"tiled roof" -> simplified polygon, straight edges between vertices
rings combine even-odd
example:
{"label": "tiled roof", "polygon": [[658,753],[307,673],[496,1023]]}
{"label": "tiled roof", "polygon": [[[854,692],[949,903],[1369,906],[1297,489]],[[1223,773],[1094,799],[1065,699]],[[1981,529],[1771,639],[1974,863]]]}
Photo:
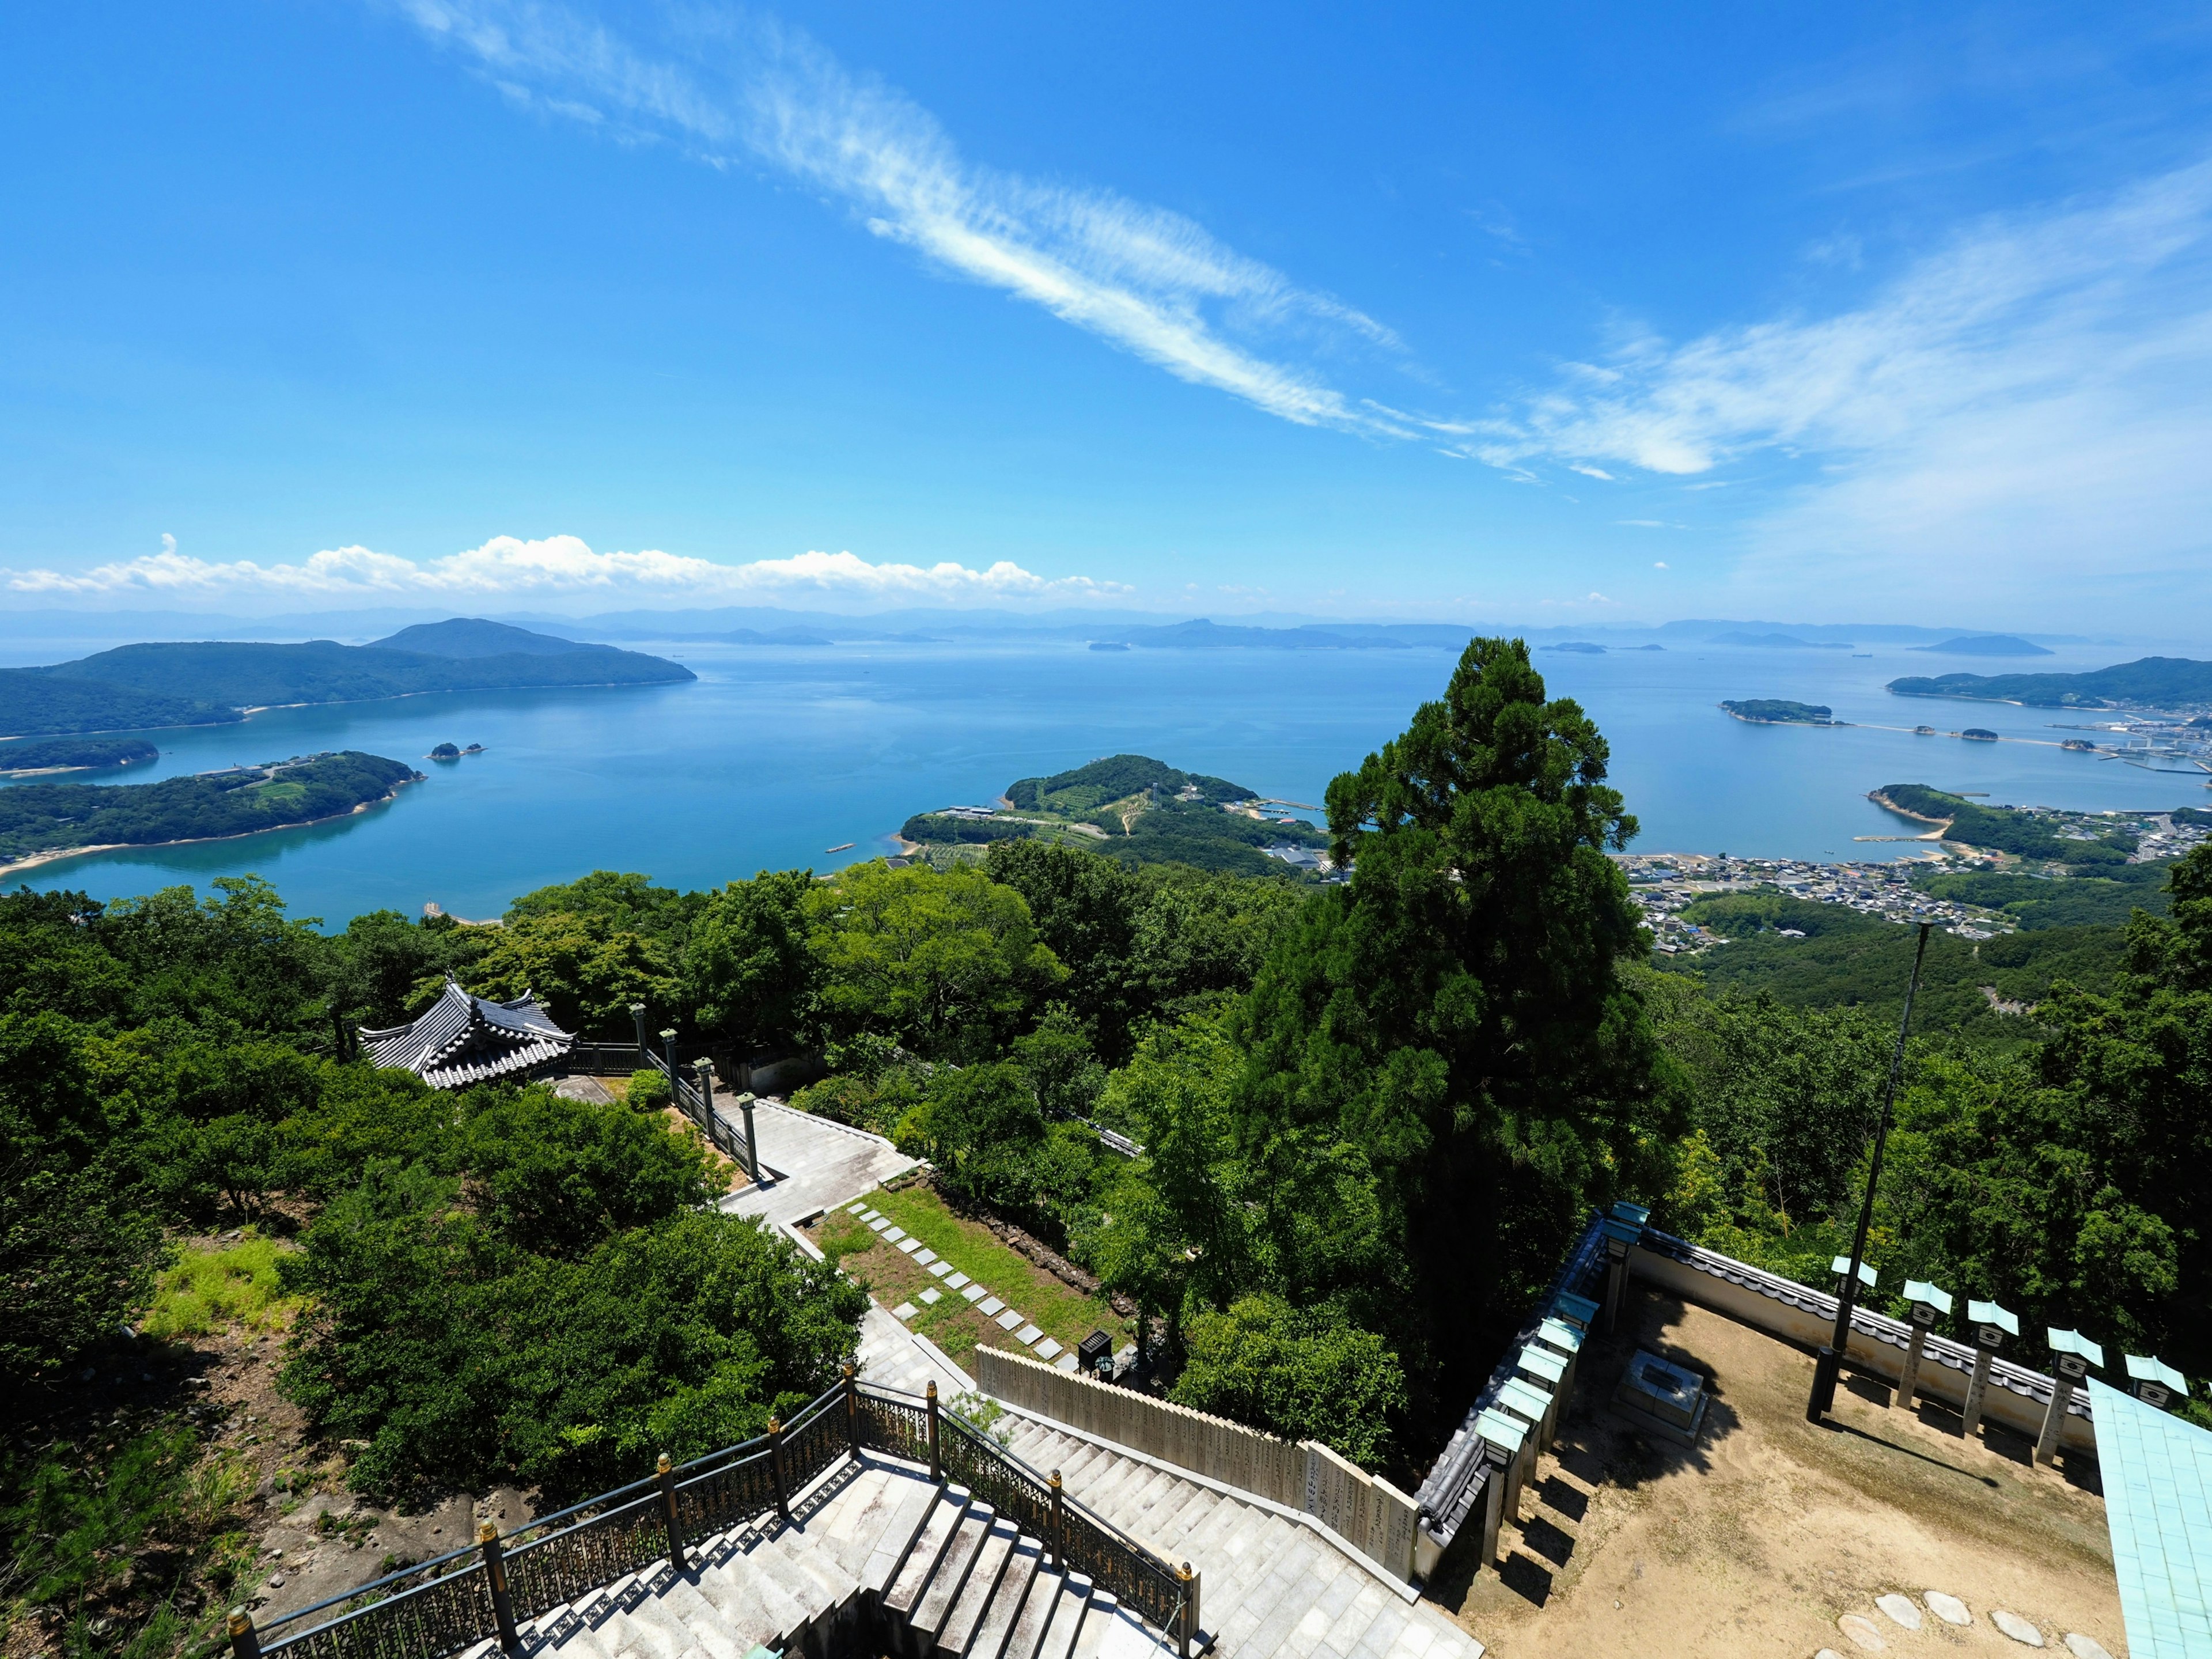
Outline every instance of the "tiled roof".
{"label": "tiled roof", "polygon": [[362,1029],[359,1035],[368,1057],[378,1066],[409,1069],[435,1087],[455,1087],[532,1069],[568,1053],[574,1037],[555,1024],[530,993],[512,1001],[495,1001],[472,995],[449,976],[440,1000],[411,1024],[383,1030]]}
{"label": "tiled roof", "polygon": [[2199,1659],[2212,1650],[2212,1434],[2093,1378],[2087,1384],[2094,1402],[2094,1418],[2109,1534],[2131,1659]]}

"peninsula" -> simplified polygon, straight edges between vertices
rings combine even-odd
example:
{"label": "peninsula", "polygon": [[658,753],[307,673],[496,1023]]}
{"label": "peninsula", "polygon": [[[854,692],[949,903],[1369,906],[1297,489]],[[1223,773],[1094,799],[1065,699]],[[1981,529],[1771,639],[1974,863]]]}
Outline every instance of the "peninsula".
{"label": "peninsula", "polygon": [[1888,683],[1887,690],[1894,695],[2002,702],[2040,708],[2099,708],[2124,705],[2164,708],[2212,703],[2212,661],[2151,657],[2095,671],[2075,673],[2021,673],[1985,676],[1961,672],[1933,677],[1906,677]]}
{"label": "peninsula", "polygon": [[89,852],[216,839],[300,826],[349,815],[390,797],[423,775],[398,761],[349,750],[137,785],[25,784],[0,791],[0,868],[13,870]]}
{"label": "peninsula", "polygon": [[1777,699],[1724,700],[1718,707],[1735,719],[1752,723],[1820,725],[1835,725],[1831,707]]}
{"label": "peninsula", "polygon": [[147,763],[157,758],[160,751],[154,744],[140,738],[68,738],[31,742],[0,743],[0,776],[21,777],[51,773],[112,768]]}
{"label": "peninsula", "polygon": [[664,658],[554,636],[483,619],[457,618],[411,627],[366,646],[351,647],[325,640],[295,644],[225,642],[134,644],[49,666],[0,670],[0,737],[128,730],[234,722],[260,708],[369,701],[437,692],[649,684],[693,681],[692,671]]}
{"label": "peninsula", "polygon": [[2094,816],[1980,805],[1966,798],[1921,784],[1892,783],[1869,793],[1869,799],[1889,811],[1919,822],[1942,826],[1942,839],[1986,851],[2080,868],[2123,866],[2138,851],[2139,839],[2132,833],[2100,823]]}
{"label": "peninsula", "polygon": [[1175,864],[1249,874],[1297,870],[1326,873],[1327,834],[1250,789],[1219,777],[1183,771],[1150,757],[1125,753],[1048,776],[1017,779],[997,805],[949,807],[913,816],[901,827],[901,838],[933,862],[946,857],[978,856],[994,842],[1030,839],[1067,842],[1133,864]]}

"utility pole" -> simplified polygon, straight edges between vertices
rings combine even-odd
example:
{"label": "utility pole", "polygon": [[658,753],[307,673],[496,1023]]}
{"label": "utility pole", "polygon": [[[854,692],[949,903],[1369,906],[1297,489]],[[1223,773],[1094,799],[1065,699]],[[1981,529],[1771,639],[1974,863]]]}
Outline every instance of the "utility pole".
{"label": "utility pole", "polygon": [[1869,1176],[1848,1267],[1838,1297],[1838,1313],[1831,1343],[1819,1350],[1814,1378],[1806,1414],[1808,1421],[1819,1424],[1832,1407],[1841,1364],[1847,1352],[1850,1318],[1854,1307],[1887,1134],[1890,1127],[1911,1014],[1932,921],[1920,921],[1911,975],[1871,1157]]}

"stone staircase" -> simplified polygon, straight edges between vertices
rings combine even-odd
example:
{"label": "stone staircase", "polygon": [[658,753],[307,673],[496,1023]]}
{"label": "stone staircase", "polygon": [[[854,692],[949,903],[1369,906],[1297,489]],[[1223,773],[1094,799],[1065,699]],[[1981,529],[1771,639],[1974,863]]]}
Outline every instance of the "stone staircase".
{"label": "stone staircase", "polygon": [[1395,1583],[1316,1531],[1268,1509],[1042,1420],[1009,1413],[1000,1423],[1015,1455],[1040,1470],[1059,1469],[1067,1494],[1171,1563],[1188,1562],[1200,1577],[1200,1629],[1218,1656],[1338,1659],[1481,1659],[1484,1645],[1429,1605],[1407,1600]]}
{"label": "stone staircase", "polygon": [[[1173,1651],[1105,1591],[1046,1562],[1044,1547],[960,1488],[933,1485],[924,1469],[870,1455],[830,1472],[794,1504],[787,1524],[772,1513],[705,1542],[682,1574],[664,1559],[521,1626],[525,1651],[558,1659],[745,1659],[763,1650],[833,1659],[860,1655],[930,1659],[1167,1659]],[[496,1642],[476,1644],[461,1659],[499,1659]]]}

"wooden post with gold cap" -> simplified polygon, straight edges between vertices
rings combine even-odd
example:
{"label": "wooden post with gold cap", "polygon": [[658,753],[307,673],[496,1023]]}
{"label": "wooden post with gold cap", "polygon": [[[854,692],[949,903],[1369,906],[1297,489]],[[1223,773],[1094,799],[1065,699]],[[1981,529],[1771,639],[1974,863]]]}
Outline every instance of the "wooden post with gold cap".
{"label": "wooden post with gold cap", "polygon": [[505,1654],[518,1654],[522,1649],[514,1613],[498,1529],[493,1522],[487,1519],[479,1524],[478,1539],[487,1583],[489,1589],[501,1647]]}
{"label": "wooden post with gold cap", "polygon": [[1064,1548],[1065,1516],[1064,1491],[1060,1469],[1054,1468],[1049,1476],[1050,1507],[1051,1516],[1048,1542],[1052,1565],[1065,1571]]}
{"label": "wooden post with gold cap", "polygon": [[842,1366],[850,1451],[857,1460],[862,1449],[856,1370],[853,1364],[848,1363]]}
{"label": "wooden post with gold cap", "polygon": [[927,1381],[926,1390],[927,1430],[930,1473],[930,1479],[933,1484],[943,1484],[940,1449],[939,1394],[935,1378]]}
{"label": "wooden post with gold cap", "polygon": [[780,1520],[788,1524],[790,1518],[787,1488],[784,1473],[781,1452],[782,1425],[777,1418],[771,1416],[767,1431],[771,1478]]}
{"label": "wooden post with gold cap", "polygon": [[659,1454],[656,1471],[671,1565],[679,1573],[688,1571],[688,1562],[684,1545],[674,1471],[669,1454]]}
{"label": "wooden post with gold cap", "polygon": [[227,1628],[234,1659],[260,1659],[261,1651],[258,1634],[248,1610],[242,1606],[231,1608],[228,1615]]}

